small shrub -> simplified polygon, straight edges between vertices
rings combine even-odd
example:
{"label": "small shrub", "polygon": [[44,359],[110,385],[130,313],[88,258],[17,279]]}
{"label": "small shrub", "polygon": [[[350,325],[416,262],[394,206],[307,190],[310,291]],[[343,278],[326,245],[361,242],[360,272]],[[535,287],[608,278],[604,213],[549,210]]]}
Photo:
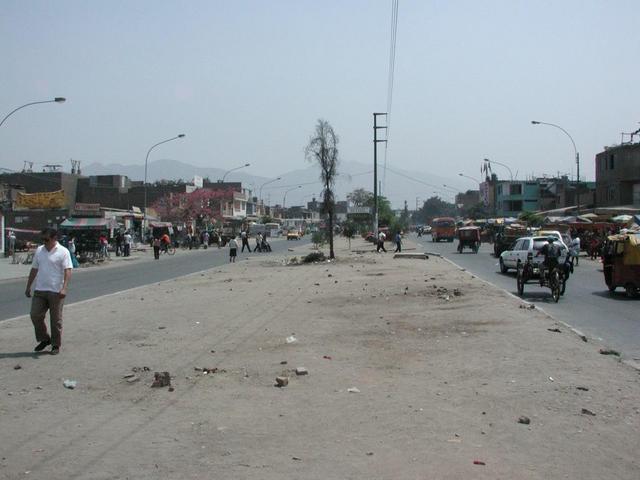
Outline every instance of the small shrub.
{"label": "small shrub", "polygon": [[303,258],[302,261],[303,263],[324,262],[326,258],[323,252],[312,252]]}
{"label": "small shrub", "polygon": [[317,248],[325,244],[326,240],[326,235],[324,231],[319,230],[312,233],[312,242],[315,246]]}

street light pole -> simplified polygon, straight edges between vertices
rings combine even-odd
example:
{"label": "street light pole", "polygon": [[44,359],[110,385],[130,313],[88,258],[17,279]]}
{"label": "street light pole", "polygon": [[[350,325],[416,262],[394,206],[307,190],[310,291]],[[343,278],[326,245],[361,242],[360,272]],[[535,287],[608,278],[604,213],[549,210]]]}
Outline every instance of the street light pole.
{"label": "street light pole", "polygon": [[283,199],[283,210],[285,209],[286,201],[286,197],[289,192],[301,187],[303,186],[299,185],[297,186],[292,188],[285,191]]}
{"label": "street light pole", "polygon": [[6,115],[0,122],[0,128],[7,119],[9,117],[14,113],[23,108],[33,105],[49,103],[64,103],[67,99],[63,97],[56,97],[52,100],[42,101],[31,102],[18,107],[13,110]]}
{"label": "street light pole", "polygon": [[498,165],[502,166],[508,170],[509,172],[511,181],[513,181],[513,176],[510,168],[506,165],[502,163],[485,158],[484,161],[490,163],[488,164],[494,163]]}
{"label": "street light pole", "polygon": [[570,140],[573,146],[574,150],[575,157],[577,170],[576,175],[576,188],[577,210],[577,214],[580,215],[580,168],[579,153],[577,149],[576,145],[572,137],[565,129],[558,125],[550,123],[532,120],[530,124],[537,125],[545,125],[554,127],[564,132]]}
{"label": "street light pole", "polygon": [[277,177],[277,178],[271,180],[264,183],[260,186],[259,193],[259,198],[261,202],[262,200],[262,188],[266,185],[277,181],[281,179],[281,177]]}
{"label": "street light pole", "polygon": [[[179,135],[162,141],[157,143],[150,147],[146,155],[145,162],[144,188],[144,202],[143,223],[141,231],[141,238],[144,234],[144,229],[146,228],[147,198],[147,181],[148,163],[148,159],[150,154],[153,149],[162,144],[178,139],[184,138],[186,134],[179,134]],[[142,237],[140,240],[144,240]]]}
{"label": "street light pole", "polygon": [[248,163],[247,163],[243,165],[232,169],[227,171],[223,176],[221,183],[224,183],[224,181],[227,175],[232,172],[249,166],[251,165]]}

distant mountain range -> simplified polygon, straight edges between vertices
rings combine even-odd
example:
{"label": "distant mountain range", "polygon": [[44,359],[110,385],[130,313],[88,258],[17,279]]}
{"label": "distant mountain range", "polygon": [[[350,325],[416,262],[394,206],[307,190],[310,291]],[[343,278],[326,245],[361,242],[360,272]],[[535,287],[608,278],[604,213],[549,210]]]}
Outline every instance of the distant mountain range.
{"label": "distant mountain range", "polygon": [[[447,178],[420,172],[414,172],[403,170],[394,166],[388,169],[385,176],[383,170],[379,165],[378,170],[378,181],[385,181],[382,194],[390,200],[394,208],[402,208],[406,199],[409,209],[414,209],[416,204],[436,195],[448,201],[453,201],[454,189],[465,189],[474,188],[470,181],[462,182],[457,178]],[[263,187],[262,196],[269,204],[282,204],[285,191],[300,185],[299,189],[292,190],[287,193],[286,206],[301,205],[320,195],[322,185],[319,179],[319,167],[309,164],[306,168],[277,174],[269,178],[249,174],[250,168],[231,172],[226,176],[226,181],[239,181],[254,191],[254,195],[259,195],[260,186],[274,178],[282,178]],[[227,171],[222,169],[196,166],[174,160],[162,159],[148,163],[148,180],[153,181],[165,179],[191,181],[195,175],[215,181],[221,179]],[[337,199],[345,199],[347,194],[358,188],[373,191],[373,166],[355,162],[340,162],[338,169],[338,176],[335,190]],[[116,174],[125,175],[134,180],[144,180],[144,165],[103,164],[94,163],[83,167],[83,175],[103,175]],[[443,187],[445,184],[452,188]]]}

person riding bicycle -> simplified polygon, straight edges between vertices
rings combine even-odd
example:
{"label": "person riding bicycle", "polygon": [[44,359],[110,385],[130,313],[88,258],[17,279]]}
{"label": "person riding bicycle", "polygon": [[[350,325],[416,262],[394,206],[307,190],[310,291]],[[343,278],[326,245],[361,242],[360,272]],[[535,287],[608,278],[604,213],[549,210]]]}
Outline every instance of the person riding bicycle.
{"label": "person riding bicycle", "polygon": [[166,252],[168,248],[168,247],[171,243],[171,239],[167,233],[165,233],[160,237],[161,249]]}
{"label": "person riding bicycle", "polygon": [[536,256],[544,255],[544,261],[540,265],[540,284],[544,283],[545,275],[559,265],[559,258],[561,253],[560,248],[556,243],[557,238],[553,237],[548,237],[547,242],[538,252]]}

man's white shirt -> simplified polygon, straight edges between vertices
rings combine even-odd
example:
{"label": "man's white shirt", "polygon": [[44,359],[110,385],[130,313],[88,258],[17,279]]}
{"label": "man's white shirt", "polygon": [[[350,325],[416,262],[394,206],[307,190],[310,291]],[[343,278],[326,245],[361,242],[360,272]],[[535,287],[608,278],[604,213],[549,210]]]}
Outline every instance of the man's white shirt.
{"label": "man's white shirt", "polygon": [[56,244],[49,252],[44,245],[38,247],[34,255],[32,267],[38,270],[35,282],[34,289],[40,291],[58,292],[62,289],[64,281],[64,270],[73,268],[70,254],[68,249],[56,242]]}

